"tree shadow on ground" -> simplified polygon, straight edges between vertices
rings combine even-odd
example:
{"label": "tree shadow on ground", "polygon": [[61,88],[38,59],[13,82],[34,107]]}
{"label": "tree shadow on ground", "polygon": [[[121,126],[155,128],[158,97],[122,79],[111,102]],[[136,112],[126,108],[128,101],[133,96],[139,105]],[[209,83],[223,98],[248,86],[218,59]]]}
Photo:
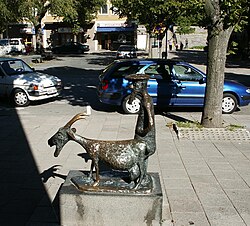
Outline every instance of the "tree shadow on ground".
{"label": "tree shadow on ground", "polygon": [[21,226],[28,225],[36,225],[37,222],[42,222],[46,225],[54,224],[58,223],[58,219],[53,210],[52,204],[45,188],[41,180],[35,159],[31,150],[30,143],[26,137],[27,129],[24,131],[23,126],[24,120],[23,122],[15,108],[10,108],[7,102],[0,110],[1,127],[0,136],[0,144],[1,148],[0,157],[0,172],[1,176],[0,187],[0,225],[16,226],[17,225]]}
{"label": "tree shadow on ground", "polygon": [[113,62],[115,59],[115,52],[102,52],[98,53],[93,53],[91,54],[91,58],[87,59],[88,64],[93,65],[99,65],[106,66]]}
{"label": "tree shadow on ground", "polygon": [[99,82],[99,78],[100,70],[90,70],[82,69],[71,67],[53,67],[41,71],[47,74],[58,76],[62,81],[64,87],[62,92],[58,100],[67,100],[70,105],[75,106],[83,106],[90,105],[92,109],[99,111],[113,112],[119,109],[115,106],[111,106],[101,103],[98,98],[97,89]]}
{"label": "tree shadow on ground", "polygon": [[[192,64],[207,65],[207,54],[209,54],[205,51],[193,50],[183,50],[179,51],[172,52],[170,53],[174,56],[171,59],[179,60],[187,62]],[[231,56],[227,56],[226,67],[229,68],[250,68],[250,61],[248,60],[244,60],[240,59],[235,56],[229,55]]]}
{"label": "tree shadow on ground", "polygon": [[183,51],[179,51],[171,52],[172,57],[170,58],[175,60],[184,61],[193,64],[207,65],[207,52],[203,51],[193,50],[181,50]]}

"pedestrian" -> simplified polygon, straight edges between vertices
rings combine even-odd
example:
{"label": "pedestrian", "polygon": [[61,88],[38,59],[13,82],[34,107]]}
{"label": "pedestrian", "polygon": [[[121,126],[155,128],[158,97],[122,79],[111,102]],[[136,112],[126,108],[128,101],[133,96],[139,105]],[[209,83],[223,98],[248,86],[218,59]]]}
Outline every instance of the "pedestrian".
{"label": "pedestrian", "polygon": [[189,48],[188,47],[188,39],[186,37],[185,44],[185,49]]}
{"label": "pedestrian", "polygon": [[180,50],[183,50],[184,45],[183,44],[181,40],[180,45]]}
{"label": "pedestrian", "polygon": [[171,40],[172,39],[168,40],[169,50],[170,52],[172,49],[172,44]]}

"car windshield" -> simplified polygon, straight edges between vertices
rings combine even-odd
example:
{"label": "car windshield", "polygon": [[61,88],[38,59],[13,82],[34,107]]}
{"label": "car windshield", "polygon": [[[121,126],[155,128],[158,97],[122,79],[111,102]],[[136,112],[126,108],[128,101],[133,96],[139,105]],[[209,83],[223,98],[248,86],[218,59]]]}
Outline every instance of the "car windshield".
{"label": "car windshield", "polygon": [[33,69],[28,66],[27,64],[20,60],[9,60],[11,61],[6,61],[0,62],[1,67],[5,72],[8,75],[14,75],[26,73],[30,73],[33,72]]}
{"label": "car windshield", "polygon": [[135,51],[135,48],[131,46],[120,46],[118,50],[121,51]]}

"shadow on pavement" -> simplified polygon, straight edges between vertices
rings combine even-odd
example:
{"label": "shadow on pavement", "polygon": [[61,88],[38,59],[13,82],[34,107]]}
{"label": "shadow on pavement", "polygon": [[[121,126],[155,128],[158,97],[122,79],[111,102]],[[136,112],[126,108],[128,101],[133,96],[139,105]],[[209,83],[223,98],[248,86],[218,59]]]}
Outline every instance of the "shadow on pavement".
{"label": "shadow on pavement", "polygon": [[[16,226],[17,225],[21,226],[29,223],[31,225],[39,219],[43,219],[46,225],[53,224],[59,221],[54,213],[52,204],[43,184],[35,161],[21,121],[15,109],[13,108],[0,108],[1,129],[0,136],[0,144],[1,148],[0,157],[0,172],[1,176],[0,187],[0,225]],[[43,211],[35,211],[37,208]]]}
{"label": "shadow on pavement", "polygon": [[115,59],[115,52],[102,52],[98,53],[93,53],[90,55],[94,57],[87,59],[88,64],[93,65],[101,65],[106,66],[113,62]]}
{"label": "shadow on pavement", "polygon": [[195,64],[206,65],[207,63],[207,52],[202,51],[188,50],[184,50],[180,51],[170,52],[171,56],[172,55],[171,59],[183,61],[187,62],[191,64]]}
{"label": "shadow on pavement", "polygon": [[[182,51],[178,51],[170,52],[171,56],[172,55],[171,59],[182,60],[180,61],[185,61],[192,64],[207,65],[207,52],[203,51],[193,50],[180,50]],[[250,68],[250,61],[248,60],[243,60],[236,57],[232,55],[231,55],[227,57],[226,66],[228,68]]]}
{"label": "shadow on pavement", "polygon": [[90,70],[82,69],[71,67],[57,67],[53,68],[49,68],[43,71],[45,73],[58,76],[62,81],[64,88],[58,100],[66,100],[73,106],[83,106],[90,105],[92,109],[99,111],[113,112],[118,110],[116,106],[111,106],[103,104],[99,101],[96,88],[98,85],[99,81],[98,77],[100,72],[99,70]]}

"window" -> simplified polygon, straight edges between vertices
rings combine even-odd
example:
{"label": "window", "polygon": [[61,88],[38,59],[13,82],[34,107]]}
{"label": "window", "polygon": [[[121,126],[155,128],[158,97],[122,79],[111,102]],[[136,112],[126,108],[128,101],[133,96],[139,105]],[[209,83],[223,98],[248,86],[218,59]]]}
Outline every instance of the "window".
{"label": "window", "polygon": [[16,61],[5,61],[1,63],[1,66],[3,70],[4,70],[7,75],[11,75],[20,74],[24,73],[33,72],[31,68],[27,65],[23,63],[23,62],[19,60],[14,60]]}
{"label": "window", "polygon": [[99,13],[100,14],[108,14],[108,6],[106,5],[104,5],[100,8]]}
{"label": "window", "polygon": [[146,74],[150,75],[150,78],[161,79],[171,79],[171,78],[170,74],[171,76],[169,65],[162,64],[159,64],[155,65],[150,65],[145,71]]}
{"label": "window", "polygon": [[115,70],[112,75],[112,78],[119,78],[127,76],[125,75],[135,74],[144,66],[142,65],[127,65],[129,66],[123,65],[125,66],[122,66]]}
{"label": "window", "polygon": [[173,65],[173,66],[175,73],[175,74],[177,78],[178,79],[182,81],[198,81],[202,79],[203,78],[202,74],[201,74],[192,68],[185,65]]}

